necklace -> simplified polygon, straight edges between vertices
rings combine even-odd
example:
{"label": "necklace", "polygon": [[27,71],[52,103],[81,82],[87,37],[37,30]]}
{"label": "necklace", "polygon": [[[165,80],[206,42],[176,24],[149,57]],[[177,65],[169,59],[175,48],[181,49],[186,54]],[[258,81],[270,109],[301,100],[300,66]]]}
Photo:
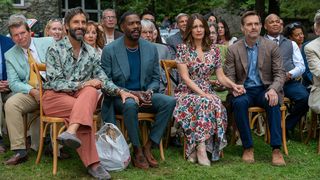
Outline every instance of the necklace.
{"label": "necklace", "polygon": [[138,51],[139,48],[138,47],[134,49],[133,49],[126,47],[126,48],[129,52],[133,53],[137,51]]}

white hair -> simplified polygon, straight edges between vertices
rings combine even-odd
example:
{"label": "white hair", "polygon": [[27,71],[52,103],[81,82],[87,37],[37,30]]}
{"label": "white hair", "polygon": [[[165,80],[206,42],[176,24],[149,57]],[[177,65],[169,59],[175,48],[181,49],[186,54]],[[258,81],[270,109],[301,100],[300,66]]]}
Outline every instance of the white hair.
{"label": "white hair", "polygon": [[154,23],[149,20],[141,20],[141,24],[142,28],[152,28],[153,31],[156,29]]}

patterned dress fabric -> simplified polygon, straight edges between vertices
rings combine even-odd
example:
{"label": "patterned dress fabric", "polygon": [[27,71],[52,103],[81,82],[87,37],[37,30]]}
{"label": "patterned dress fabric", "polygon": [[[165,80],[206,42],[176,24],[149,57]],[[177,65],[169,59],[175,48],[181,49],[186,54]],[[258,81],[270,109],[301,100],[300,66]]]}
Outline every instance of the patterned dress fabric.
{"label": "patterned dress fabric", "polygon": [[191,153],[195,151],[196,146],[201,142],[205,142],[207,150],[212,153],[212,160],[219,160],[219,153],[227,144],[226,136],[227,122],[227,115],[225,107],[222,104],[220,99],[216,94],[209,80],[214,73],[216,69],[221,67],[220,49],[213,45],[211,46],[210,50],[204,53],[203,59],[199,58],[195,49],[184,44],[180,44],[177,49],[177,55],[176,60],[178,64],[182,63],[187,65],[190,78],[201,89],[206,93],[211,93],[214,97],[213,101],[194,93],[182,80],[175,90],[175,96],[177,100],[176,106],[173,115],[178,123],[182,126],[187,141],[186,156],[188,157]]}

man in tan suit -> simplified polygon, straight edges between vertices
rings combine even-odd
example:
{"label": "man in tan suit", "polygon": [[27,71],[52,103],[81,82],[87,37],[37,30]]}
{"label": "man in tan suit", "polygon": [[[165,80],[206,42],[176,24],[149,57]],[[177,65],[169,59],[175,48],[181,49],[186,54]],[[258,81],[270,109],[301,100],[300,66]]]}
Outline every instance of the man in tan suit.
{"label": "man in tan suit", "polygon": [[310,70],[313,76],[313,84],[312,88],[310,92],[309,101],[308,103],[310,108],[315,112],[319,114],[320,112],[320,61],[320,14],[320,10],[318,10],[314,18],[314,28],[315,34],[319,37],[309,43],[305,46],[305,52],[309,67]]}
{"label": "man in tan suit", "polygon": [[237,84],[243,84],[246,90],[246,93],[240,96],[234,95],[231,99],[231,103],[235,117],[236,124],[238,128],[243,145],[244,150],[242,158],[244,162],[250,163],[254,162],[253,144],[251,134],[248,117],[248,108],[251,106],[258,106],[262,107],[266,110],[271,134],[271,140],[270,144],[273,149],[272,154],[272,164],[277,166],[286,165],[280,150],[281,144],[281,128],[280,103],[282,101],[283,93],[282,87],[285,80],[285,73],[283,69],[280,53],[277,44],[260,36],[261,28],[261,20],[255,11],[248,11],[241,17],[241,29],[244,35],[244,38],[228,48],[228,51],[225,64],[225,72],[227,76]]}

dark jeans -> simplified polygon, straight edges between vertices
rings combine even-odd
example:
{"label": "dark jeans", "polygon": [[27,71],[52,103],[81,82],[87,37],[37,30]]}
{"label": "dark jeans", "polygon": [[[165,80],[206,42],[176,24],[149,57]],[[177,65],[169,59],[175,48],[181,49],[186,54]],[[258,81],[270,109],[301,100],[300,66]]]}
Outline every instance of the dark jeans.
{"label": "dark jeans", "polygon": [[171,119],[173,111],[175,107],[176,102],[174,98],[163,94],[155,93],[152,97],[152,107],[148,108],[142,108],[138,106],[132,98],[128,98],[123,104],[121,98],[115,98],[114,103],[115,110],[117,114],[123,114],[124,118],[124,123],[126,128],[128,132],[128,135],[133,145],[134,146],[139,147],[140,145],[139,135],[138,112],[142,112],[155,113],[155,121],[150,132],[150,138],[154,143],[159,144],[162,136],[167,126],[169,120]]}
{"label": "dark jeans", "polygon": [[260,87],[246,88],[246,94],[237,97],[233,97],[231,100],[232,107],[237,127],[239,131],[243,146],[245,149],[249,148],[253,146],[253,144],[249,122],[248,113],[248,108],[252,106],[258,106],[264,108],[266,111],[268,120],[268,124],[270,128],[271,140],[270,145],[273,147],[280,147],[282,143],[281,126],[281,119],[280,106],[278,105],[271,107],[265,97],[266,88],[262,86],[258,86]]}
{"label": "dark jeans", "polygon": [[289,130],[293,130],[295,126],[300,120],[308,111],[309,110],[308,103],[309,93],[306,88],[306,87],[302,85],[299,81],[292,80],[286,82],[283,88],[284,90],[285,97],[289,98],[292,103],[291,102],[292,107],[289,111],[290,114],[287,116],[286,121],[286,129]]}

